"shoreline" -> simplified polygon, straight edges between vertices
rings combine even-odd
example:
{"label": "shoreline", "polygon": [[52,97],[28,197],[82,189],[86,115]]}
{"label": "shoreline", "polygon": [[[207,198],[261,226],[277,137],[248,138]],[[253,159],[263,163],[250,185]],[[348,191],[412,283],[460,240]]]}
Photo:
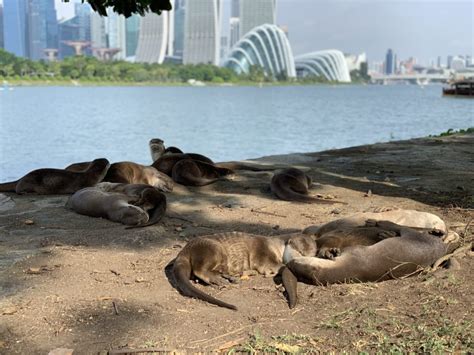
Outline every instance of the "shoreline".
{"label": "shoreline", "polygon": [[262,87],[295,86],[356,86],[360,85],[362,86],[369,85],[366,83],[361,83],[357,82],[353,83],[339,83],[335,82],[321,83],[287,82],[245,82],[247,81],[233,83],[233,82],[216,83],[210,82],[201,82],[205,85],[186,83],[188,82],[138,82],[116,81],[102,81],[98,82],[94,81],[68,80],[63,80],[59,81],[53,80],[19,80],[3,79],[7,81],[7,87],[93,87]]}
{"label": "shoreline", "polygon": [[[469,312],[473,282],[474,258],[458,257],[461,268],[446,271],[442,274],[427,274],[377,283],[343,284],[321,287],[298,283],[300,307],[290,310],[281,289],[272,278],[253,276],[219,290],[195,284],[204,291],[240,307],[237,313],[180,295],[166,272],[166,267],[188,241],[197,236],[234,231],[273,236],[299,231],[308,226],[323,223],[355,213],[387,207],[421,210],[439,215],[459,235],[464,245],[474,241],[474,160],[474,132],[387,142],[318,152],[268,156],[252,160],[253,165],[291,165],[304,169],[317,185],[309,193],[343,200],[348,205],[304,204],[277,200],[268,191],[272,171],[238,171],[233,179],[198,188],[186,187],[176,184],[173,192],[167,194],[169,209],[160,224],[140,229],[124,229],[123,225],[106,220],[79,215],[65,208],[68,195],[35,196],[31,195],[0,194],[0,318],[4,326],[0,328],[0,353],[46,353],[58,347],[75,349],[82,354],[122,348],[144,348],[143,344],[183,352],[205,352],[241,349],[259,337],[260,341],[283,346],[292,344],[291,333],[299,343],[309,338],[308,350],[351,352],[358,343],[358,351],[378,352],[427,350],[447,352],[469,350]],[[426,347],[433,341],[426,334],[447,334],[435,338],[442,348]],[[376,326],[377,338],[366,328],[369,321]],[[410,336],[410,344],[403,343],[395,334]],[[393,309],[400,315],[393,319]]]}

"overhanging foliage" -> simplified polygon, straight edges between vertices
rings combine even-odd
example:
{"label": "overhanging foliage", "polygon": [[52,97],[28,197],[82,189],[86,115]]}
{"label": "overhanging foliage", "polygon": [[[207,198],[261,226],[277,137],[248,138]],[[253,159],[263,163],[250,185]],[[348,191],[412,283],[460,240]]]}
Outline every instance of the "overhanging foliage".
{"label": "overhanging foliage", "polygon": [[[153,12],[159,14],[164,10],[167,11],[173,9],[169,0],[81,0],[83,4],[85,2],[90,4],[93,10],[103,16],[107,16],[107,8],[110,7],[115,12],[128,17],[134,14],[138,14],[142,16],[147,12]],[[61,0],[64,2],[68,2],[71,0]]]}

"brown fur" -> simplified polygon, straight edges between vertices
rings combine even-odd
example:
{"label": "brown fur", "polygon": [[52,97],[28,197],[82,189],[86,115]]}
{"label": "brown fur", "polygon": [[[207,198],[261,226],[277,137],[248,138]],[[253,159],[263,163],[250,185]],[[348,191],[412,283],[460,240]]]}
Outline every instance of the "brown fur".
{"label": "brown fur", "polygon": [[[165,174],[150,166],[147,166],[132,162],[126,161],[111,164],[111,165],[103,181],[115,183],[138,184],[147,184],[156,187],[162,191],[169,192],[173,190],[174,184],[172,179]],[[75,163],[68,166],[65,170],[72,171],[84,171],[91,162],[82,162],[80,163]]]}
{"label": "brown fur", "polygon": [[117,222],[136,227],[143,227],[152,225],[158,223],[164,215],[166,210],[166,196],[157,189],[145,184],[129,184],[101,183],[95,187],[83,189],[77,192],[71,197],[67,203],[67,207],[71,208],[77,213],[94,217],[102,217]]}
{"label": "brown fur", "polygon": [[197,237],[192,240],[183,248],[174,261],[173,271],[179,290],[185,295],[197,298],[219,306],[236,310],[235,306],[214,298],[193,286],[189,280],[192,274],[207,284],[222,284],[224,278],[230,279],[231,277],[240,275],[245,271],[254,270],[262,274],[270,275],[279,271],[283,264],[283,254],[286,242],[291,238],[296,238],[293,245],[302,255],[314,255],[315,251],[314,242],[308,237],[301,235],[289,235],[274,237],[268,237],[236,232]]}
{"label": "brown fur", "polygon": [[288,201],[292,201],[310,203],[318,203],[329,204],[338,203],[347,204],[344,202],[333,200],[325,200],[325,199],[308,196],[308,190],[312,183],[311,178],[302,171],[295,168],[287,168],[275,173],[270,184],[271,191],[280,199]]}
{"label": "brown fur", "polygon": [[3,184],[0,184],[0,191],[5,192],[15,192],[18,194],[32,193],[43,194],[71,194],[83,188],[96,185],[104,178],[110,165],[107,159],[97,159],[90,163],[86,170],[81,172],[69,171],[62,169],[37,169],[27,174],[17,181]]}
{"label": "brown fur", "polygon": [[[352,243],[341,242],[338,236],[333,236],[335,244],[339,247],[343,246],[342,253],[332,260],[328,260],[320,258],[296,257],[290,260],[286,260],[286,266],[288,270],[283,270],[282,275],[283,283],[288,293],[290,308],[294,307],[297,301],[296,280],[303,281],[314,285],[354,281],[363,282],[384,280],[394,277],[399,277],[411,274],[421,267],[429,266],[447,252],[447,247],[439,236],[439,230],[431,231],[422,231],[401,226],[388,221],[375,221],[369,223],[374,226],[361,228],[356,227],[357,233],[373,229],[372,234],[381,233],[382,240],[377,243],[375,239],[363,237],[359,240],[355,234],[353,239],[349,239]],[[394,239],[389,236],[399,236]],[[362,244],[357,243],[362,240]]]}
{"label": "brown fur", "polygon": [[394,207],[396,208],[383,208],[374,212],[363,212],[354,214],[347,217],[338,219],[319,226],[310,226],[303,230],[303,234],[311,234],[317,238],[333,230],[359,227],[365,225],[367,220],[386,220],[406,227],[428,229],[438,229],[445,233],[447,232],[447,227],[443,220],[437,216],[431,213],[412,210],[406,210]]}

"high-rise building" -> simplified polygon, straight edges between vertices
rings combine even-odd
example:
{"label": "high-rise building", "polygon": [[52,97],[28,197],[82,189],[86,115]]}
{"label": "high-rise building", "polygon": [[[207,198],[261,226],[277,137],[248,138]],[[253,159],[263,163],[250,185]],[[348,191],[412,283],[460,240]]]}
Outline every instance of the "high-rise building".
{"label": "high-rise building", "polygon": [[[90,47],[91,41],[91,23],[90,8],[88,4],[75,4],[75,17],[63,21],[58,24],[59,32],[59,57],[63,58],[77,54],[76,49],[80,47],[83,48],[79,52],[84,55],[90,55],[91,51]],[[76,42],[76,47],[71,43]]]}
{"label": "high-rise building", "polygon": [[385,63],[385,67],[384,65],[385,70],[385,74],[389,75],[394,74],[395,70],[395,57],[396,57],[392,49],[388,49],[386,56]]}
{"label": "high-rise building", "polygon": [[28,26],[28,48],[29,58],[33,60],[43,59],[45,56],[44,50],[47,48],[53,49],[58,48],[58,28],[54,0],[28,0]]}
{"label": "high-rise building", "polygon": [[220,47],[220,36],[221,0],[193,0],[186,3],[185,22],[185,28],[183,60],[184,64],[189,64],[208,63],[216,65],[219,63]]}
{"label": "high-rise building", "polygon": [[447,68],[450,69],[451,69],[452,61],[453,61],[453,57],[454,56],[450,55],[448,56],[447,57]]}
{"label": "high-rise building", "polygon": [[181,58],[183,57],[184,45],[184,38],[185,16],[185,8],[182,0],[180,1],[176,1],[174,9],[174,56]]}
{"label": "high-rise building", "polygon": [[108,42],[109,48],[119,49],[120,51],[115,55],[115,59],[126,59],[126,18],[122,15],[115,13],[112,9],[108,9],[107,12],[108,21],[107,24]]}
{"label": "high-rise building", "polygon": [[125,27],[126,29],[126,56],[127,58],[135,56],[138,44],[139,33],[140,25],[140,16],[134,15],[126,19]]}
{"label": "high-rise building", "polygon": [[91,40],[91,46],[93,49],[97,48],[104,48],[108,47],[107,35],[106,30],[106,22],[104,17],[93,11],[90,15]]}
{"label": "high-rise building", "polygon": [[229,49],[228,44],[228,39],[226,36],[222,36],[221,38],[220,45],[220,59],[225,58]]}
{"label": "high-rise building", "polygon": [[27,57],[29,49],[28,42],[27,17],[27,0],[4,0],[3,5],[4,22],[3,26],[4,30],[4,49],[20,57]]}
{"label": "high-rise building", "polygon": [[240,20],[238,17],[231,17],[230,20],[230,39],[229,44],[231,48],[233,47],[235,43],[237,43],[240,38],[240,32],[239,28]]}
{"label": "high-rise building", "polygon": [[1,3],[0,6],[0,48],[4,48],[4,44],[3,27],[3,7]]}
{"label": "high-rise building", "polygon": [[170,12],[164,12],[160,15],[152,13],[147,13],[141,20],[139,38],[135,59],[137,62],[156,63],[162,64],[168,52],[168,49],[170,41],[169,30],[170,27],[169,22],[170,17],[175,16]]}
{"label": "high-rise building", "polygon": [[276,24],[276,0],[240,0],[239,14],[240,20],[240,37],[242,37],[254,28],[263,24]]}
{"label": "high-rise building", "polygon": [[441,60],[442,62],[441,56],[438,56],[437,59],[437,68],[441,68],[442,66]]}

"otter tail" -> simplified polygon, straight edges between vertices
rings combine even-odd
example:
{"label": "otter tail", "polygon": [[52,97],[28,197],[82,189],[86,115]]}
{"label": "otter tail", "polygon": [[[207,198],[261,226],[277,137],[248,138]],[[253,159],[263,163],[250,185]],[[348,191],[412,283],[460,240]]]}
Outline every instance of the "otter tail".
{"label": "otter tail", "polygon": [[294,308],[297,304],[298,299],[297,296],[297,278],[289,268],[285,266],[283,269],[282,274],[282,283],[287,293],[288,298],[289,306],[290,309]]}
{"label": "otter tail", "polygon": [[165,194],[159,193],[161,198],[160,199],[157,203],[154,208],[148,211],[149,219],[147,223],[141,224],[126,227],[125,229],[141,228],[153,225],[157,223],[164,217],[166,210],[167,206],[167,202]]}
{"label": "otter tail", "polygon": [[215,305],[233,310],[237,310],[237,307],[219,300],[205,293],[191,284],[190,279],[192,272],[190,262],[186,258],[182,258],[178,257],[175,261],[173,267],[173,274],[177,283],[179,289],[184,295],[195,298],[200,299]]}
{"label": "otter tail", "polygon": [[0,192],[16,192],[16,186],[19,180],[15,181],[3,183],[0,184]]}

